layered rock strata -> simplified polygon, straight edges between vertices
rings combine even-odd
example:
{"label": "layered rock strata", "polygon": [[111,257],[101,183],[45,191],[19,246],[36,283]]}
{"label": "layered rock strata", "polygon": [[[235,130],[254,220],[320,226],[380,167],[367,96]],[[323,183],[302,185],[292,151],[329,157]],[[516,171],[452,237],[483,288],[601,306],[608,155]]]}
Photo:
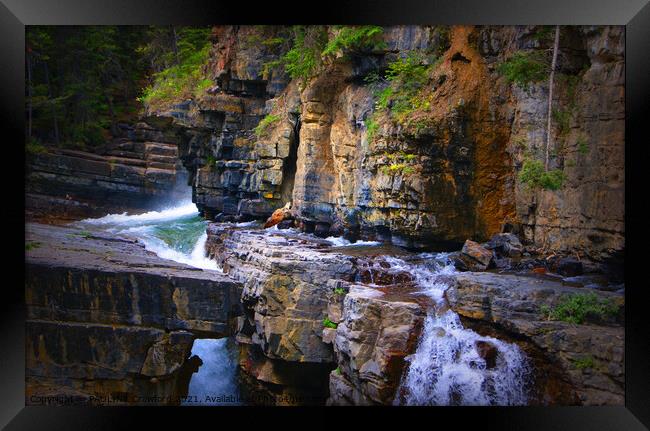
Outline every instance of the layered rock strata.
{"label": "layered rock strata", "polygon": [[235,318],[240,312],[240,286],[218,272],[201,270],[159,258],[134,240],[79,231],[78,229],[28,224],[26,232],[27,243],[31,248],[26,255],[26,301],[27,307],[26,348],[27,404],[38,404],[43,396],[75,396],[78,403],[177,404],[187,385],[192,371],[184,367],[196,337],[218,338],[231,334]]}

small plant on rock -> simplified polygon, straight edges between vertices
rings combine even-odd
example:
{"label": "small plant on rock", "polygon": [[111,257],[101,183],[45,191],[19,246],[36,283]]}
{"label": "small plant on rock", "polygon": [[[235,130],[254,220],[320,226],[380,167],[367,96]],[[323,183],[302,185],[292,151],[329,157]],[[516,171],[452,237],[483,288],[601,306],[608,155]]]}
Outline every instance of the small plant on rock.
{"label": "small plant on rock", "polygon": [[557,169],[546,171],[544,169],[543,162],[536,160],[525,160],[518,179],[532,189],[542,188],[549,190],[559,190],[562,186],[565,179],[565,175],[561,170]]}
{"label": "small plant on rock", "polygon": [[499,65],[497,69],[506,79],[509,83],[513,83],[524,89],[528,89],[531,83],[535,83],[543,80],[547,78],[549,67],[546,61],[541,53],[531,52],[516,52],[510,58]]}
{"label": "small plant on rock", "polygon": [[338,326],[338,324],[334,322],[333,322],[327,317],[325,317],[323,321],[323,326],[327,328],[336,329]]}
{"label": "small plant on rock", "polygon": [[585,356],[587,357],[580,358],[573,361],[575,368],[582,370],[595,368],[595,362],[594,358],[590,356]]}
{"label": "small plant on rock", "polygon": [[344,289],[340,287],[338,287],[334,289],[334,293],[338,295],[345,295],[346,293]]}
{"label": "small plant on rock", "polygon": [[618,307],[609,299],[602,299],[592,292],[571,295],[564,298],[556,307],[552,308],[545,306],[539,307],[542,314],[546,316],[548,320],[557,320],[577,324],[583,324],[588,318],[600,321],[605,321],[609,319],[615,318],[618,312]]}
{"label": "small plant on rock", "polygon": [[263,135],[267,130],[270,125],[280,120],[280,115],[268,114],[258,123],[254,130],[255,134],[259,137]]}

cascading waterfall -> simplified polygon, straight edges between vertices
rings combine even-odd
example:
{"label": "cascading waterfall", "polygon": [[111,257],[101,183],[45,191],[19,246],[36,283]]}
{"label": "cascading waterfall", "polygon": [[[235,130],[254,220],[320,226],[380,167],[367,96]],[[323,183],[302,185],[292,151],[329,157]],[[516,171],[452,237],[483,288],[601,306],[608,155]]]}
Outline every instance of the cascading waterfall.
{"label": "cascading waterfall", "polygon": [[[424,263],[415,265],[396,258],[388,258],[392,267],[408,271],[421,289],[418,293],[424,294],[433,299],[434,304],[428,312],[421,337],[415,353],[407,357],[408,369],[401,382],[394,404],[417,405],[525,405],[527,401],[527,389],[530,373],[529,365],[525,355],[516,344],[512,344],[490,337],[482,336],[471,330],[464,328],[458,315],[446,306],[445,291],[449,286],[447,277],[456,271],[448,261],[447,254],[422,255]],[[478,349],[479,344],[496,350],[496,357],[489,361],[480,355]]]}

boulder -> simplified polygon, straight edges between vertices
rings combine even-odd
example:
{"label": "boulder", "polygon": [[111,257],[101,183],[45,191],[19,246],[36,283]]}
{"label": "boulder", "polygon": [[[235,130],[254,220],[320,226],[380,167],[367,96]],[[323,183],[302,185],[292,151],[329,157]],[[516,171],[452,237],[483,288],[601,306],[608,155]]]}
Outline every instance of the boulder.
{"label": "boulder", "polygon": [[488,269],[493,262],[493,252],[484,247],[478,243],[467,239],[460,253],[455,255],[453,258],[455,265],[459,270],[482,271]]}
{"label": "boulder", "polygon": [[294,219],[291,210],[291,202],[289,202],[283,207],[275,210],[269,218],[264,225],[265,229],[276,225],[285,220]]}
{"label": "boulder", "polygon": [[560,259],[557,263],[556,272],[561,275],[565,276],[570,277],[578,276],[583,274],[583,266],[582,262],[575,258],[571,257],[565,257]]}
{"label": "boulder", "polygon": [[495,345],[489,342],[480,340],[475,342],[475,345],[477,352],[481,358],[485,360],[486,368],[490,369],[496,367],[496,359],[498,355],[498,350]]}
{"label": "boulder", "polygon": [[495,235],[484,245],[486,249],[493,250],[501,257],[520,257],[523,251],[523,247],[518,237],[511,233],[500,233]]}

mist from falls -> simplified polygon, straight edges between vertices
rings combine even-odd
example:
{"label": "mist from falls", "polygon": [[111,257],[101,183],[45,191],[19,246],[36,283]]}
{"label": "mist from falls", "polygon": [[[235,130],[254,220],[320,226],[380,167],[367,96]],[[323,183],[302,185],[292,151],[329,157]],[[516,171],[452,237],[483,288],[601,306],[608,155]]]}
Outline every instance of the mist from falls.
{"label": "mist from falls", "polygon": [[[394,404],[411,405],[491,405],[502,406],[527,404],[527,391],[530,375],[530,368],[526,357],[516,344],[510,344],[494,338],[480,335],[462,325],[459,315],[448,307],[444,294],[449,286],[450,276],[457,272],[444,253],[426,256],[423,263],[414,265],[397,258],[386,259],[392,267],[407,271],[415,278],[420,293],[430,297],[434,304],[428,311],[416,351],[407,358],[407,370],[403,377]],[[479,353],[479,346],[496,349],[496,357],[486,358]]]}

